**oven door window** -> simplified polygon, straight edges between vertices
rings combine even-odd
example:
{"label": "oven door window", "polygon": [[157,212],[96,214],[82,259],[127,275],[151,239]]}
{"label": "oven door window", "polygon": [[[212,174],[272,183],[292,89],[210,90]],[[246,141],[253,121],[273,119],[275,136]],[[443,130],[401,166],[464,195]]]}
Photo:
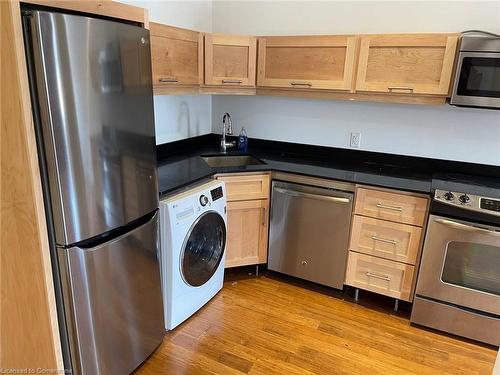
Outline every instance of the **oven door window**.
{"label": "oven door window", "polygon": [[500,98],[500,58],[488,57],[463,57],[462,62],[459,81],[456,94],[464,96],[489,97],[496,98]]}
{"label": "oven door window", "polygon": [[500,295],[500,246],[494,246],[483,244],[467,242],[451,241],[448,244],[441,278],[443,282],[456,285],[475,290],[493,294]]}

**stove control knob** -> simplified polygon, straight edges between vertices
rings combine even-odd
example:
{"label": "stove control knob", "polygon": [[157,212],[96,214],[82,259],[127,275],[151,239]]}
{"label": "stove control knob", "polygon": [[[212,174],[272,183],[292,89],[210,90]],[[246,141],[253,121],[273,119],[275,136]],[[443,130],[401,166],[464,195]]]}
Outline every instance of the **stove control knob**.
{"label": "stove control knob", "polygon": [[447,192],[442,196],[446,199],[444,200],[450,201],[454,199],[454,196],[452,192]]}
{"label": "stove control knob", "polygon": [[459,201],[463,204],[469,203],[468,202],[470,199],[468,195],[464,194],[459,197]]}
{"label": "stove control knob", "polygon": [[203,195],[201,195],[199,199],[200,203],[202,206],[206,206],[208,204],[209,200],[207,196]]}

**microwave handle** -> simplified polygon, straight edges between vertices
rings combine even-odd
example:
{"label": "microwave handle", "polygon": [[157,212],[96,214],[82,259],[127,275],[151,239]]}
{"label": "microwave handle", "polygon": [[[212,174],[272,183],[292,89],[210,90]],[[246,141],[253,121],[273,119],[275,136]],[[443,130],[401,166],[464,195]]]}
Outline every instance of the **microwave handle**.
{"label": "microwave handle", "polygon": [[500,232],[483,228],[478,227],[461,223],[452,220],[446,219],[433,219],[434,221],[435,222],[446,225],[452,227],[466,230],[479,232],[495,236],[500,236]]}

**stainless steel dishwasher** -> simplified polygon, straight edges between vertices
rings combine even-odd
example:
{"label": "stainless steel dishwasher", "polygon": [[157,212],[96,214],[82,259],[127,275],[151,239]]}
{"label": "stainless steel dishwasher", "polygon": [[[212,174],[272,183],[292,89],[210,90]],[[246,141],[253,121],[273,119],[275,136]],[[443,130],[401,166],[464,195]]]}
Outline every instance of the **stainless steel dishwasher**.
{"label": "stainless steel dishwasher", "polygon": [[[353,191],[343,191],[327,188],[281,181],[273,181],[271,207],[268,268],[272,270],[342,290],[344,282],[353,198]],[[327,181],[323,185],[335,187],[335,182]],[[352,185],[339,183],[340,187],[350,189]]]}

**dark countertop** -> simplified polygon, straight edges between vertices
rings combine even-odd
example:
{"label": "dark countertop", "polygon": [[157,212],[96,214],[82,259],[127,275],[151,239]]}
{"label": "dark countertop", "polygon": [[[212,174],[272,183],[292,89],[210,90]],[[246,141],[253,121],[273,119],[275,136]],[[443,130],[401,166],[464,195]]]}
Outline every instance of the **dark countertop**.
{"label": "dark countertop", "polygon": [[[256,157],[265,163],[260,165],[250,165],[243,167],[211,168],[199,155],[220,155],[218,144],[220,137],[212,134],[189,140],[158,146],[158,172],[160,196],[168,193],[219,173],[227,173],[261,171],[274,171],[294,173],[310,176],[397,189],[423,193],[431,193],[432,172],[425,161],[421,163],[407,161],[415,158],[348,150],[343,150],[314,146],[308,146],[250,139],[248,153]],[[229,152],[228,155],[242,155],[237,152]]]}

